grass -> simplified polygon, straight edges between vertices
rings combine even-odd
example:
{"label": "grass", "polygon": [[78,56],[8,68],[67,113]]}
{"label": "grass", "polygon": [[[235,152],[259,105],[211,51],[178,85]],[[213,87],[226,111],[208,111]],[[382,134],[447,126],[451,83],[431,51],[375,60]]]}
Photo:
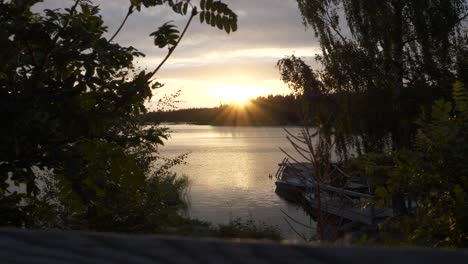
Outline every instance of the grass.
{"label": "grass", "polygon": [[195,237],[210,237],[226,239],[240,238],[243,239],[264,239],[278,241],[282,239],[279,228],[276,226],[265,223],[266,222],[256,221],[251,218],[247,219],[238,218],[234,218],[226,224],[222,224],[214,225],[210,223],[194,219],[185,219],[184,223],[180,223],[171,227],[160,230],[159,234]]}

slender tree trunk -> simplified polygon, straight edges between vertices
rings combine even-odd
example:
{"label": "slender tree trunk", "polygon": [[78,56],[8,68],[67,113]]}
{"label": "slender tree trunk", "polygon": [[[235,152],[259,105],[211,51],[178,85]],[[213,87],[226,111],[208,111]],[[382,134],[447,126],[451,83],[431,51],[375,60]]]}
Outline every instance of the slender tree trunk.
{"label": "slender tree trunk", "polygon": [[[403,88],[404,69],[403,60],[403,54],[404,42],[403,38],[404,30],[404,24],[403,11],[405,4],[405,0],[393,0],[392,3],[394,9],[393,18],[392,50],[392,57],[393,91],[393,113],[394,111],[393,119],[393,145],[395,150],[398,150],[405,146],[408,141],[406,138],[407,136],[404,129],[405,123],[401,117],[404,113],[404,109],[402,109],[401,95]],[[392,201],[393,209],[396,215],[406,214],[407,210],[406,209],[404,195],[403,193],[396,193],[392,195]]]}
{"label": "slender tree trunk", "polygon": [[400,97],[403,86],[403,49],[404,45],[403,40],[403,12],[404,2],[401,0],[393,0],[394,12],[394,17],[393,21],[394,27],[392,37],[393,54],[392,55],[393,59],[392,64],[392,69],[394,84],[394,100],[396,100]]}
{"label": "slender tree trunk", "polygon": [[403,113],[402,105],[400,101],[403,88],[404,69],[403,60],[403,55],[404,41],[403,37],[404,31],[404,26],[403,11],[405,4],[405,0],[392,0],[393,12],[393,19],[392,42],[392,61],[393,89],[393,94],[392,101],[394,115],[393,126],[393,145],[395,149],[400,149],[404,146],[406,141],[403,126],[406,125],[402,123],[400,118]]}

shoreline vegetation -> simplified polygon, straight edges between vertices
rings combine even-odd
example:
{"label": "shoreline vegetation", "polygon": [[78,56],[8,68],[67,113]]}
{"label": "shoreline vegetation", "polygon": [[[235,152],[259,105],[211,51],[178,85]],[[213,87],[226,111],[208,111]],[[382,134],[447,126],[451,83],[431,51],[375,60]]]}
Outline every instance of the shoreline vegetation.
{"label": "shoreline vegetation", "polygon": [[197,125],[230,126],[284,126],[301,125],[301,121],[299,117],[297,108],[298,100],[295,96],[291,95],[275,95],[261,96],[251,100],[241,105],[234,103],[222,105],[210,108],[194,108],[165,111],[150,112],[145,114],[140,118],[141,122],[148,124],[171,123],[189,123]]}
{"label": "shoreline vegetation", "polygon": [[275,241],[279,241],[283,240],[279,227],[265,222],[255,220],[251,217],[245,218],[236,217],[231,219],[226,223],[222,223],[216,224],[195,219],[184,219],[184,221],[174,226],[167,226],[157,232],[157,233],[167,235],[176,236],[199,237],[207,237],[225,239],[263,239]]}

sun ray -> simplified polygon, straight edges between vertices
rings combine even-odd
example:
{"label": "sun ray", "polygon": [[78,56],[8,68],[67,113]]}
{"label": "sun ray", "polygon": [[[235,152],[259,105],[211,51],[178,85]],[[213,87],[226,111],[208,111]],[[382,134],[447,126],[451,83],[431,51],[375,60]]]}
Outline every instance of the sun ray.
{"label": "sun ray", "polygon": [[212,93],[215,97],[220,99],[222,102],[230,104],[235,104],[239,106],[246,104],[249,100],[261,95],[262,94],[258,88],[254,86],[247,85],[229,84],[223,84],[217,87],[213,87]]}

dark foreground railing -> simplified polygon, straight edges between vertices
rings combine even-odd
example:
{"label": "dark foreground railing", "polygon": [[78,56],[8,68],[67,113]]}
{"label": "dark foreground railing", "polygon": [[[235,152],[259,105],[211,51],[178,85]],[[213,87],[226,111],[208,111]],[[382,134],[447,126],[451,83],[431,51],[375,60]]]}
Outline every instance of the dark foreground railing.
{"label": "dark foreground railing", "polygon": [[36,263],[40,264],[65,263],[158,263],[200,263],[204,264],[211,263],[306,263],[310,264],[319,263],[340,263],[353,264],[376,263],[380,264],[391,263],[405,264],[450,263],[468,263],[468,251],[460,250],[440,250],[418,249],[390,249],[339,247],[317,247],[306,245],[272,243],[268,242],[224,241],[219,240],[174,238],[155,236],[123,235],[99,233],[31,231],[0,229],[0,263]]}

